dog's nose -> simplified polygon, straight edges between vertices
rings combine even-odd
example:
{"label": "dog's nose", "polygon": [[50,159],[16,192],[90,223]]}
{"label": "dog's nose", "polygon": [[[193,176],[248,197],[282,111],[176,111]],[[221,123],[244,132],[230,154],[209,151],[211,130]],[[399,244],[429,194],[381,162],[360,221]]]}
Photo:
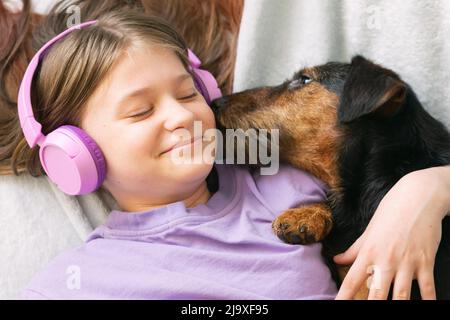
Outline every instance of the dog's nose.
{"label": "dog's nose", "polygon": [[211,107],[213,111],[214,112],[218,112],[227,104],[229,99],[226,97],[222,97],[217,99],[212,102]]}

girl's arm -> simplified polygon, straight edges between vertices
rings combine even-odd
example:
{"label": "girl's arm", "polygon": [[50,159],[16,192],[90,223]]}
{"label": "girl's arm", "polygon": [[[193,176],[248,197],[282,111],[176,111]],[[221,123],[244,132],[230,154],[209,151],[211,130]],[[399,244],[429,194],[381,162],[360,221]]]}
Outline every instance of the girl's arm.
{"label": "girl's arm", "polygon": [[387,299],[392,282],[394,284],[393,299],[410,299],[412,280],[417,279],[420,287],[422,299],[436,299],[433,272],[434,262],[441,237],[442,219],[450,213],[450,166],[431,168],[410,173],[402,178],[386,195],[381,202],[364,234],[344,253],[335,257],[335,262],[344,265],[352,264],[349,272],[345,278],[336,299],[352,299],[365,282],[372,271],[369,299]]}
{"label": "girl's arm", "polygon": [[447,202],[447,216],[450,216],[450,166],[445,166],[447,167],[442,167],[442,169],[443,181],[446,182],[446,187],[444,187],[444,197],[446,198]]}

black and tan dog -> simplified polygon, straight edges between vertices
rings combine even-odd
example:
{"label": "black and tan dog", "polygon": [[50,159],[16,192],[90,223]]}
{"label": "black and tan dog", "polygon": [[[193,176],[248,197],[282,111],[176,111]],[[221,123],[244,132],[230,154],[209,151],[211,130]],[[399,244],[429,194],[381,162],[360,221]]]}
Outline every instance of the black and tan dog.
{"label": "black and tan dog", "polygon": [[[345,251],[364,231],[383,197],[405,174],[425,168],[450,164],[450,135],[446,127],[425,111],[412,89],[395,73],[371,62],[357,55],[350,64],[332,63],[299,71],[293,78],[278,86],[253,89],[222,98],[216,101],[213,107],[219,128],[242,129],[279,129],[280,137],[279,147],[280,160],[307,171],[326,182],[330,189],[328,203],[321,203],[287,210],[273,222],[273,229],[280,239],[293,244],[305,244],[323,240],[328,256]],[[436,257],[435,274],[437,297],[450,300],[450,218],[445,218],[443,225],[442,240]],[[419,295],[416,283],[411,296],[416,299]]]}

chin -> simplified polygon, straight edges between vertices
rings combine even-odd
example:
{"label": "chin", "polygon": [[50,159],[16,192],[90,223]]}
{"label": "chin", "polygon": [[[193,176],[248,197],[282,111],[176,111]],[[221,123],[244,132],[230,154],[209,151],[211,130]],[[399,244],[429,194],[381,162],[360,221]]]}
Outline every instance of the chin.
{"label": "chin", "polygon": [[213,167],[213,163],[197,163],[195,164],[189,163],[185,164],[176,165],[173,170],[173,174],[175,171],[178,177],[185,182],[190,182],[198,180],[204,180],[208,176],[211,171]]}

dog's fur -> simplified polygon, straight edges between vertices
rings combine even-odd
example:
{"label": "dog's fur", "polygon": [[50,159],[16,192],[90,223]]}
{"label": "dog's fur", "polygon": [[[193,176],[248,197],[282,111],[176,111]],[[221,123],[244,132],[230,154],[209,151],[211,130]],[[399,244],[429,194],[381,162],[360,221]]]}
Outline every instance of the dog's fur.
{"label": "dog's fur", "polygon": [[[450,135],[446,127],[425,111],[412,89],[395,73],[371,62],[363,57],[357,55],[350,64],[332,63],[299,71],[292,79],[276,87],[264,87],[246,91],[225,97],[215,102],[214,108],[219,129],[280,129],[280,160],[307,171],[326,182],[329,188],[329,205],[317,204],[287,210],[273,222],[273,229],[280,239],[293,244],[306,244],[324,239],[327,257],[345,251],[364,231],[383,197],[406,174],[421,169],[450,164]],[[450,299],[450,218],[444,218],[442,240],[436,259],[435,272],[437,298]],[[417,298],[419,294],[416,285],[411,296]]]}

